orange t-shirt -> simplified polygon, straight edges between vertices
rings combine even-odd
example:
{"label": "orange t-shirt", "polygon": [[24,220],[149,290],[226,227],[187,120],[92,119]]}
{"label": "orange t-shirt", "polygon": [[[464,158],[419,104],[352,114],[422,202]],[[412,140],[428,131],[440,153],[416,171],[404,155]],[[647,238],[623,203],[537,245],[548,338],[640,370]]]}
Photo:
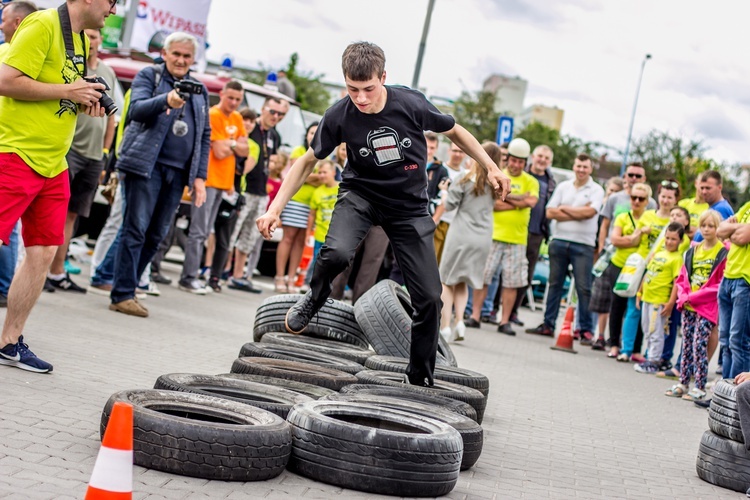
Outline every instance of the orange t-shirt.
{"label": "orange t-shirt", "polygon": [[[209,114],[211,127],[211,141],[233,139],[237,140],[242,137],[247,137],[247,133],[241,115],[236,111],[232,112],[229,116],[225,115],[217,105],[210,108]],[[232,188],[234,184],[235,170],[235,156],[231,155],[226,158],[219,160],[214,155],[212,149],[209,154],[208,169],[206,186],[218,189],[227,190]]]}

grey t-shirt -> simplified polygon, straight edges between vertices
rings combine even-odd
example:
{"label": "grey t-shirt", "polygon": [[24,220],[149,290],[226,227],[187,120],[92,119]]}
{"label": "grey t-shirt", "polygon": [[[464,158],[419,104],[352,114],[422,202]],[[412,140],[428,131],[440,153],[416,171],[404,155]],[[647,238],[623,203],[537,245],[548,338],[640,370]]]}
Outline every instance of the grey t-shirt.
{"label": "grey t-shirt", "polygon": [[[623,190],[620,192],[610,196],[601,212],[601,216],[607,218],[612,221],[619,215],[628,211],[631,210],[631,203],[630,194]],[[656,201],[650,196],[646,210],[655,210],[657,207]],[[612,227],[610,226],[610,232]]]}
{"label": "grey t-shirt", "polygon": [[[109,117],[92,117],[83,113],[78,113],[74,138],[71,147],[73,151],[86,158],[97,161],[103,159],[103,143]],[[97,75],[105,79],[111,88],[115,83],[116,76],[113,70],[100,60],[95,71],[87,67],[87,76]]]}

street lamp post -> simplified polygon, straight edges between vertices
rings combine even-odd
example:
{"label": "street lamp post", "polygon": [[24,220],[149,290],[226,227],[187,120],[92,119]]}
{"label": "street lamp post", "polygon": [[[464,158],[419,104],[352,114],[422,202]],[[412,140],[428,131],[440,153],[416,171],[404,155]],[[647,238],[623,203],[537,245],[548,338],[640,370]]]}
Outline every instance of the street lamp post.
{"label": "street lamp post", "polygon": [[418,89],[419,80],[420,76],[423,57],[432,14],[434,6],[435,0],[429,0],[428,7],[423,28],[420,44],[411,87],[415,89]]}
{"label": "street lamp post", "polygon": [[646,54],[642,62],[637,87],[630,123],[626,146],[621,167],[620,176],[624,176],[627,164],[632,134],[637,107],[641,84],[646,61],[652,58],[651,54]]}

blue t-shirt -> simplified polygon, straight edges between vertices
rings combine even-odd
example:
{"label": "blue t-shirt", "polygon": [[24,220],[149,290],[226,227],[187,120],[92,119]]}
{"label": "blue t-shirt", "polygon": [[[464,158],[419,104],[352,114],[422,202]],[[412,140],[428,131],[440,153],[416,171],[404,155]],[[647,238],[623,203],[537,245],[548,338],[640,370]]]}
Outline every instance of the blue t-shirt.
{"label": "blue t-shirt", "polygon": [[[724,199],[710,206],[709,209],[717,211],[720,215],[723,221],[734,215],[735,213],[733,209],[729,203]],[[699,229],[694,236],[694,241],[699,243],[703,241],[702,235]]]}
{"label": "blue t-shirt", "polygon": [[[191,101],[188,99],[183,108],[170,110],[172,121],[158,156],[157,162],[176,168],[183,169],[187,167],[193,151],[195,136],[195,120]],[[182,120],[187,126],[187,131],[186,135],[179,137],[174,133],[174,125],[177,120]]]}

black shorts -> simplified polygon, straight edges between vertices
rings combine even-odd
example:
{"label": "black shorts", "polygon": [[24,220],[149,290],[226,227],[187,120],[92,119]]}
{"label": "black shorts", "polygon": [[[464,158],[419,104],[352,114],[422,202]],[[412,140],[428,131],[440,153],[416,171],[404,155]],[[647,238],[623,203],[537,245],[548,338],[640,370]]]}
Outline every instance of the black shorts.
{"label": "black shorts", "polygon": [[98,160],[92,160],[82,156],[71,149],[66,156],[69,168],[68,170],[70,179],[70,190],[71,194],[68,209],[68,211],[76,214],[82,217],[88,217],[91,209],[96,191],[99,184],[101,173],[105,167],[105,163],[104,159]]}

